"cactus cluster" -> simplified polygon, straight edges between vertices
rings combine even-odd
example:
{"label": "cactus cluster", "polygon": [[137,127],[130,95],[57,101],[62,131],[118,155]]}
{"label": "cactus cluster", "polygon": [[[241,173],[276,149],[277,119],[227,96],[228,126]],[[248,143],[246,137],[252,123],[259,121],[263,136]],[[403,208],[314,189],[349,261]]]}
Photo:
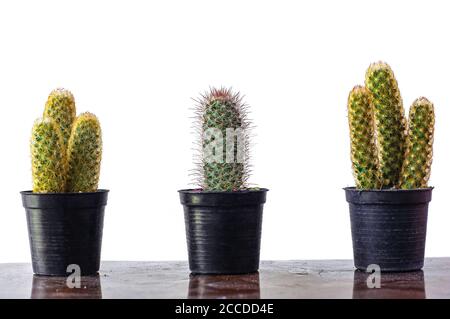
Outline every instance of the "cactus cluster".
{"label": "cactus cluster", "polygon": [[199,158],[197,162],[198,166],[196,170],[197,183],[200,188],[206,191],[236,191],[248,188],[247,181],[249,173],[248,154],[248,132],[250,124],[247,118],[247,109],[239,93],[233,93],[231,89],[221,88],[220,89],[212,88],[207,92],[202,94],[200,98],[196,100],[197,104],[196,114],[198,127],[201,140],[198,144],[200,148]]}
{"label": "cactus cluster", "polygon": [[93,192],[97,191],[102,153],[102,140],[100,124],[96,116],[90,113],[84,113],[76,117],[76,110],[74,97],[70,91],[63,89],[56,89],[51,92],[46,103],[43,117],[37,120],[33,126],[30,146],[31,150],[33,186],[33,192],[38,193],[83,192]]}
{"label": "cactus cluster", "polygon": [[356,86],[351,90],[348,100],[348,114],[351,144],[351,157],[354,176],[357,189],[366,189],[396,188],[405,189],[426,188],[430,174],[434,128],[434,108],[432,103],[423,97],[416,100],[410,108],[408,123],[405,118],[403,104],[397,81],[392,70],[389,65],[383,62],[378,62],[370,65],[365,76],[365,86]]}

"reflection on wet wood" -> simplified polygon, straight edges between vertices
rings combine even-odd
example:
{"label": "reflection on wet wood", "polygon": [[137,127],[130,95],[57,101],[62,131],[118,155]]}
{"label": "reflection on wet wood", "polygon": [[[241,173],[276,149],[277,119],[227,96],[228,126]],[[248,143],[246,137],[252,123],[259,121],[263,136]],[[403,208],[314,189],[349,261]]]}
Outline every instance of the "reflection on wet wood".
{"label": "reflection on wet wood", "polygon": [[102,299],[101,283],[100,276],[81,277],[79,288],[67,284],[67,277],[55,277],[41,276],[33,275],[31,297],[33,299],[58,299],[62,298],[79,299]]}
{"label": "reflection on wet wood", "polygon": [[151,298],[172,298],[176,299],[191,298],[218,298],[222,299],[247,298],[369,298],[450,298],[450,258],[427,259],[423,271],[404,273],[381,273],[381,289],[367,287],[368,273],[356,271],[351,260],[283,261],[262,261],[259,273],[244,275],[190,275],[187,262],[103,262],[99,276],[81,278],[81,289],[68,288],[64,277],[49,277],[33,276],[30,264],[0,264],[0,298]]}
{"label": "reflection on wet wood", "polygon": [[[355,269],[354,275],[353,294],[353,299],[390,299],[394,298],[399,299],[425,299],[426,297],[424,271],[398,273],[382,273],[380,279],[380,287],[376,288],[370,284],[374,282],[369,277],[370,274]],[[369,279],[369,285],[366,283]]]}
{"label": "reflection on wet wood", "polygon": [[211,299],[213,298],[242,299],[260,299],[260,284],[259,273],[254,274],[238,275],[192,275],[189,280],[188,298],[192,299],[201,298],[207,298]]}

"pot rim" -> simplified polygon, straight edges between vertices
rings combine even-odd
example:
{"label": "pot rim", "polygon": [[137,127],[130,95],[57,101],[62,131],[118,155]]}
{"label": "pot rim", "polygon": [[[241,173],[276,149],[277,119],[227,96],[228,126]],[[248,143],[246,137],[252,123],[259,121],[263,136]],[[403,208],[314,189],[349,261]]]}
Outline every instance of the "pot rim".
{"label": "pot rim", "polygon": [[433,187],[414,189],[391,189],[369,190],[361,190],[354,187],[348,187],[344,189],[347,202],[360,205],[372,205],[381,204],[389,205],[418,204],[429,203],[431,200]]}
{"label": "pot rim", "polygon": [[347,187],[341,188],[346,191],[361,192],[385,193],[397,193],[418,192],[426,192],[434,189],[434,187],[432,186],[424,188],[406,189],[389,188],[379,189],[358,189],[354,186],[349,186],[351,187]]}
{"label": "pot rim", "polygon": [[240,194],[255,193],[266,192],[270,190],[266,188],[259,188],[257,189],[248,189],[233,191],[206,191],[199,189],[184,189],[178,190],[179,193],[190,194],[227,194],[231,195],[236,194]]}
{"label": "pot rim", "polygon": [[23,191],[20,192],[20,194],[30,196],[59,196],[63,195],[70,196],[75,196],[91,194],[105,193],[109,193],[111,191],[108,189],[98,189],[97,191],[93,192],[65,192],[39,193],[35,193],[31,190]]}
{"label": "pot rim", "polygon": [[65,207],[67,209],[80,209],[97,207],[102,206],[106,206],[109,193],[109,190],[104,189],[100,189],[95,192],[65,193],[34,193],[31,191],[27,191],[21,192],[22,202],[23,206],[27,209],[45,209]]}
{"label": "pot rim", "polygon": [[262,188],[257,190],[222,191],[202,191],[195,189],[187,189],[178,191],[180,199],[182,205],[189,206],[213,206],[220,207],[229,206],[227,207],[236,206],[258,205],[265,203],[268,189]]}

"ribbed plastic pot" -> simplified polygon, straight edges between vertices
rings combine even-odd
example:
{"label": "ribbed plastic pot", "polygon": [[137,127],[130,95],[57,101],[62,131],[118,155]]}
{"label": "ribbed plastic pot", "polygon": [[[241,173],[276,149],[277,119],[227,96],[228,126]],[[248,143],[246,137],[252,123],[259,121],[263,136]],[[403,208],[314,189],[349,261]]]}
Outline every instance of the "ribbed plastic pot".
{"label": "ribbed plastic pot", "polygon": [[259,268],[261,232],[262,227],[263,207],[266,200],[267,189],[260,189],[232,192],[211,192],[192,190],[180,190],[179,193],[181,202],[184,207],[184,212],[190,271],[194,274],[240,274],[257,272]]}
{"label": "ribbed plastic pot", "polygon": [[353,187],[345,188],[346,198],[349,204],[355,268],[365,271],[369,265],[374,264],[379,265],[382,272],[390,272],[413,271],[423,269],[426,238],[428,206],[432,196],[432,188],[405,190],[386,189],[380,190],[358,190]]}
{"label": "ribbed plastic pot", "polygon": [[23,204],[26,212],[33,270],[36,275],[59,276],[68,276],[67,267],[74,264],[80,267],[81,275],[93,275],[98,272],[100,265],[104,212],[108,196],[108,190],[98,190],[97,192],[87,193],[34,193],[30,191],[21,192]]}

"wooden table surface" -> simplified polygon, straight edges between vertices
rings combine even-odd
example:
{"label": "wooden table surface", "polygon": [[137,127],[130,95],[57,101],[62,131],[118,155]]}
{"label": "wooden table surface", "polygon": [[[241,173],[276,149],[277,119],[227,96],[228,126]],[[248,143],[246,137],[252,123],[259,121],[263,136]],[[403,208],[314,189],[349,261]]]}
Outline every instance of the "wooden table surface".
{"label": "wooden table surface", "polygon": [[427,259],[423,271],[406,273],[381,274],[381,289],[368,289],[366,281],[369,274],[354,270],[352,260],[295,261],[262,261],[259,273],[246,275],[222,276],[190,276],[186,262],[103,262],[99,276],[81,278],[81,289],[67,287],[65,278],[33,276],[30,264],[0,264],[0,298],[420,298],[450,298],[450,258]]}

